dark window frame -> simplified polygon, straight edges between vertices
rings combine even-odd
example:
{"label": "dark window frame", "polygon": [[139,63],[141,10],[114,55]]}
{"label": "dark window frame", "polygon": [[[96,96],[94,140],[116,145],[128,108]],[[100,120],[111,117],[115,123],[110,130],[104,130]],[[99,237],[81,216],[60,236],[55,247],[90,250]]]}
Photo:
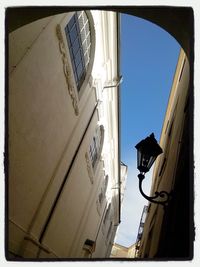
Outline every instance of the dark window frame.
{"label": "dark window frame", "polygon": [[104,129],[103,125],[101,125],[97,127],[94,135],[90,144],[89,149],[89,157],[92,164],[93,170],[95,170],[98,162],[100,158],[102,150],[104,139]]}
{"label": "dark window frame", "polygon": [[[84,26],[83,26],[81,30],[80,27],[79,23],[81,23],[78,16],[78,12],[74,12],[76,13],[73,15],[68,23],[65,28],[65,33],[68,45],[73,71],[78,93],[81,91],[81,87],[86,77],[87,68],[89,64],[90,58],[90,54],[88,54],[88,47],[91,47],[91,35],[89,22],[88,18]],[[82,45],[87,41],[87,45]],[[86,60],[86,56],[87,58],[87,63]],[[86,13],[85,16],[87,17]],[[81,18],[80,14],[79,15]],[[88,41],[89,38],[89,43]]]}

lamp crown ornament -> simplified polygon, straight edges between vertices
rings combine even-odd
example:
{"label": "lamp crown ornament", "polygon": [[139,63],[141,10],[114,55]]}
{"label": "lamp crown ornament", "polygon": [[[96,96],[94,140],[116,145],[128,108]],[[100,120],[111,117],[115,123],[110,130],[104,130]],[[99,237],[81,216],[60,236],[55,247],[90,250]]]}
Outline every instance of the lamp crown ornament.
{"label": "lamp crown ornament", "polygon": [[154,133],[152,133],[152,134],[138,143],[135,147],[137,149],[138,155],[137,159],[138,167],[137,165],[138,170],[142,173],[144,173],[148,172],[155,161],[158,155],[162,153],[163,152],[162,149],[157,142],[154,136]]}

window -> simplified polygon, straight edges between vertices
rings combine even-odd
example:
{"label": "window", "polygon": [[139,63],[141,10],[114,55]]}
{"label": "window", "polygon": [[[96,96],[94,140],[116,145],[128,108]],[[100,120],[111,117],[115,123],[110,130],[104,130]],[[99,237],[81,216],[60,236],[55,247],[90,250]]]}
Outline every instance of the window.
{"label": "window", "polygon": [[103,184],[100,190],[100,192],[98,196],[98,198],[96,202],[97,206],[97,210],[100,216],[101,212],[101,210],[103,202],[104,201],[107,188],[108,182],[108,175],[106,175],[105,180],[104,178]]}
{"label": "window", "polygon": [[111,204],[110,202],[106,209],[103,220],[102,227],[101,227],[103,235],[105,235],[106,229],[107,229],[107,225],[111,215],[110,216],[111,208]]}
{"label": "window", "polygon": [[76,116],[80,115],[80,101],[83,94],[84,94],[85,88],[92,88],[91,83],[92,85],[92,69],[94,61],[95,53],[95,43],[96,45],[94,22],[91,12],[88,10],[86,11],[73,12],[68,13],[56,27],[56,33],[59,43],[59,50],[61,57],[63,68],[64,76],[66,81],[68,92],[70,96],[72,101],[72,105]]}
{"label": "window", "polygon": [[93,169],[94,169],[100,156],[103,145],[104,133],[104,129],[102,125],[96,129],[96,131],[95,136],[94,136],[90,145],[89,152],[89,156],[92,163],[92,165]]}
{"label": "window", "polygon": [[93,137],[93,138],[92,142],[90,146],[90,150],[89,153],[93,168],[94,168],[95,165],[97,161],[98,152],[99,148],[99,140],[97,136]]}
{"label": "window", "polygon": [[81,87],[82,84],[86,76],[86,74],[88,67],[90,59],[91,38],[90,33],[90,28],[88,19],[86,13],[83,11],[79,11],[74,14],[65,28],[65,32],[68,44],[73,71],[76,84],[78,92],[80,91]]}
{"label": "window", "polygon": [[112,225],[112,221],[111,221],[109,226],[106,238],[109,239],[111,233]]}
{"label": "window", "polygon": [[[92,184],[94,183],[95,174],[97,167],[98,163],[100,159],[103,146],[104,138],[104,129],[103,125],[97,127],[93,137],[91,141],[88,149],[86,153],[85,152],[85,156],[87,167],[89,177]],[[100,198],[101,200],[101,195]]]}
{"label": "window", "polygon": [[101,207],[103,200],[104,196],[101,188],[101,191],[98,197],[99,203]]}
{"label": "window", "polygon": [[106,212],[103,222],[104,226],[105,225],[107,220],[108,220],[108,218],[110,211],[111,205],[110,203],[106,211]]}

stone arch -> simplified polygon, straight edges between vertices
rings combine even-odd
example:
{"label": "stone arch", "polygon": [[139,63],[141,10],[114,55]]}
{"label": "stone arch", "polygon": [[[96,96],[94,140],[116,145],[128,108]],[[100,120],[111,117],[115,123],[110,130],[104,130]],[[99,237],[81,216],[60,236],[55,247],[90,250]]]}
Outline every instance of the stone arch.
{"label": "stone arch", "polygon": [[96,7],[98,6],[90,7],[66,7],[26,7],[6,8],[6,24],[8,33],[13,31],[18,28],[24,25],[45,17],[67,12],[79,10],[99,9],[118,12],[140,17],[144,19],[148,20],[156,24],[171,34],[179,43],[184,50],[189,60],[192,56],[193,52],[193,36],[194,32],[193,9],[190,7],[152,6],[112,6],[108,7],[106,6]]}

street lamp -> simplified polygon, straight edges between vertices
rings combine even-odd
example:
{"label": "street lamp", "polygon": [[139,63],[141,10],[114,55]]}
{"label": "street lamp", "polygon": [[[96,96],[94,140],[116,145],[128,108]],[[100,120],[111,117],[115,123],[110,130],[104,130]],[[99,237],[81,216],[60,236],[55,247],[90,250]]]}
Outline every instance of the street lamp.
{"label": "street lamp", "polygon": [[[143,181],[145,177],[145,173],[148,172],[159,154],[163,153],[162,149],[157,142],[155,138],[153,132],[152,134],[143,140],[138,143],[135,147],[137,150],[137,167],[140,172],[138,176],[139,180],[139,188],[140,192],[144,198],[153,203],[161,204],[165,207],[169,201],[170,198],[172,194],[165,191],[157,192],[156,191],[154,196],[148,196],[143,192],[142,187],[142,181]],[[155,200],[159,198],[161,200]]]}

